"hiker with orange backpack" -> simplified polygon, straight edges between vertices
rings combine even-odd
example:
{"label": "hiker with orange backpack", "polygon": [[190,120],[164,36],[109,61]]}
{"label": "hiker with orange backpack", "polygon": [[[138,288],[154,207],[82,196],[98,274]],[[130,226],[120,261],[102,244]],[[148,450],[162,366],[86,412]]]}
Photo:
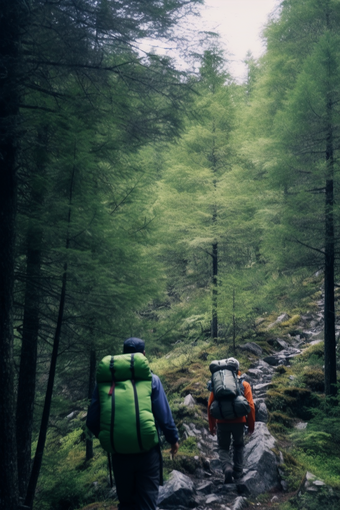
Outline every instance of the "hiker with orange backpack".
{"label": "hiker with orange backpack", "polygon": [[[210,364],[210,369],[212,373],[212,378],[210,387],[211,391],[208,402],[208,415],[210,434],[215,435],[217,431],[218,449],[219,457],[221,462],[226,484],[239,480],[243,474],[244,430],[246,424],[248,427],[248,433],[252,435],[255,425],[255,408],[250,384],[245,381],[239,381],[239,363],[237,359],[233,358],[229,358],[225,360],[215,361]],[[233,459],[231,459],[230,451],[231,439],[233,442]]]}

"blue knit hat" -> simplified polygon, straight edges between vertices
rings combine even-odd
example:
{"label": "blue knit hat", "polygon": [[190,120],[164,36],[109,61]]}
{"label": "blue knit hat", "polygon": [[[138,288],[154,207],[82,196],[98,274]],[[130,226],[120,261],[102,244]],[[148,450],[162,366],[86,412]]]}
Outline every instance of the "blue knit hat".
{"label": "blue knit hat", "polygon": [[123,350],[124,354],[127,353],[135,353],[137,352],[144,353],[145,349],[145,343],[144,341],[140,339],[135,337],[131,337],[124,341],[124,345]]}

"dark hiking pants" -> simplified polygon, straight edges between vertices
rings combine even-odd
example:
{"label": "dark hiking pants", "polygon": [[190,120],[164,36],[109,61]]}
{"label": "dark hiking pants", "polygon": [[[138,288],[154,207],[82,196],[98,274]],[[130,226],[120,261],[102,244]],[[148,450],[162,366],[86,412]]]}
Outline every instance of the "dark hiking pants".
{"label": "dark hiking pants", "polygon": [[[222,464],[222,468],[224,473],[227,471],[232,470],[235,477],[241,476],[243,471],[243,461],[244,439],[243,435],[244,429],[244,423],[218,423],[217,426],[218,451],[220,460]],[[233,441],[233,458],[231,458],[230,450],[231,442],[231,438]]]}
{"label": "dark hiking pants", "polygon": [[161,453],[158,445],[148,452],[139,454],[114,454],[112,457],[112,465],[119,502],[118,510],[156,510],[161,473]]}

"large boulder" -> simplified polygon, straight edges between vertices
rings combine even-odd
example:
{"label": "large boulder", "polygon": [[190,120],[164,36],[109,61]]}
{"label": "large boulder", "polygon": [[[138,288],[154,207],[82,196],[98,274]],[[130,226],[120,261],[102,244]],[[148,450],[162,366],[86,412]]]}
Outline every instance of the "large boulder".
{"label": "large boulder", "polygon": [[280,482],[278,470],[279,461],[273,451],[275,444],[275,439],[270,433],[265,423],[259,422],[255,424],[255,430],[246,445],[244,451],[244,475],[240,481],[240,485],[244,486],[246,492],[256,496],[262,493],[267,492],[280,486]]}
{"label": "large boulder", "polygon": [[158,506],[163,509],[175,509],[184,507],[187,508],[193,508],[198,505],[195,500],[195,493],[196,493],[193,481],[187,476],[177,470],[173,470],[170,475],[169,479],[165,483],[159,490]]}
{"label": "large boulder", "polygon": [[285,349],[283,350],[278,353],[268,356],[264,358],[264,361],[270,365],[274,366],[283,365],[288,365],[290,360],[303,352],[299,349],[294,348],[290,347],[291,348]]}
{"label": "large boulder", "polygon": [[261,356],[263,351],[262,352],[262,348],[260,346],[253,342],[248,342],[246,343],[238,346],[238,349],[250,352],[255,355],[257,356]]}

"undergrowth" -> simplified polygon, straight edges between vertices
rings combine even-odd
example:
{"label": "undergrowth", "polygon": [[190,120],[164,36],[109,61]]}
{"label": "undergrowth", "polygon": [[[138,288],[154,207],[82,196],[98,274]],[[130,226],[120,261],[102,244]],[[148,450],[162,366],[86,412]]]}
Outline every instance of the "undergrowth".
{"label": "undergrowth", "polygon": [[[311,472],[335,489],[340,488],[340,426],[340,401],[325,399],[323,393],[323,352],[322,343],[309,347],[287,367],[278,367],[268,392],[269,429],[277,439],[283,454],[282,475],[290,491],[298,491],[307,470]],[[96,439],[94,443],[94,457],[90,462],[85,462],[85,444],[84,421],[81,413],[66,424],[65,418],[56,419],[55,427],[50,429],[34,510],[75,510],[87,506],[97,508],[98,501],[105,502],[110,506],[113,502],[109,482],[107,458]],[[209,365],[212,360],[235,356],[230,345],[200,341],[196,343],[180,344],[170,353],[160,359],[153,359],[151,363],[152,370],[161,377],[177,425],[182,439],[179,452],[174,461],[170,457],[169,445],[165,444],[163,452],[165,472],[166,477],[173,468],[191,475],[197,468],[204,467],[204,460],[197,446],[196,437],[189,437],[183,441],[186,423],[193,423],[198,427],[207,426],[205,411],[209,393],[205,385],[210,378]],[[314,510],[313,506],[301,504],[303,498],[284,503],[280,510]],[[238,350],[236,354],[244,373],[257,358]],[[200,405],[191,408],[183,405],[183,400],[188,393],[192,394]],[[295,429],[296,421],[307,421],[307,427],[303,430]],[[263,348],[268,347],[266,334],[262,332],[259,338]]]}

